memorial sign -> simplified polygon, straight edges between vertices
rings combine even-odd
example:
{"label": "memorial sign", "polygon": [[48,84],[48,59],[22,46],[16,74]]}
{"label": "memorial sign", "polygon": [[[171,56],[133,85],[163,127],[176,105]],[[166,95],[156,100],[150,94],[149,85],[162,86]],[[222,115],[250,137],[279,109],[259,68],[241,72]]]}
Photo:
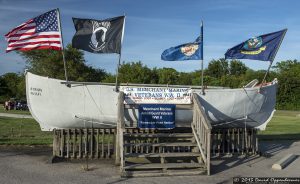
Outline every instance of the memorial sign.
{"label": "memorial sign", "polygon": [[191,104],[191,99],[192,89],[188,88],[180,88],[158,87],[130,87],[122,86],[120,90],[124,92],[125,96],[125,104]]}
{"label": "memorial sign", "polygon": [[154,128],[161,129],[170,129],[175,128],[175,111],[176,105],[172,104],[141,104],[139,107],[139,113],[138,126],[139,128],[143,128],[156,129]]}

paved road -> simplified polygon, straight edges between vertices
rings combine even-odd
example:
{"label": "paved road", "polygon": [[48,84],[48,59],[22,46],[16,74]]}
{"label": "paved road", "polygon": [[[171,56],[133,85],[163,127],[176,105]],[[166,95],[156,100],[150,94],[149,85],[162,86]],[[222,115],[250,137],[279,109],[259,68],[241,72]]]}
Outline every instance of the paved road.
{"label": "paved road", "polygon": [[20,114],[4,113],[0,113],[0,117],[5,117],[20,118],[32,118],[30,119],[34,118],[30,115]]}
{"label": "paved road", "polygon": [[300,141],[285,141],[281,142],[277,141],[275,142],[265,142],[261,143],[260,149],[268,153],[269,157],[258,157],[242,158],[238,159],[234,158],[217,158],[212,159],[212,176],[192,176],[160,177],[132,178],[120,178],[118,172],[119,168],[113,165],[113,160],[106,160],[94,161],[88,165],[92,171],[85,171],[81,168],[85,165],[85,161],[71,161],[52,164],[46,163],[51,154],[51,148],[39,147],[8,147],[0,146],[0,184],[39,183],[68,183],[72,184],[83,183],[106,183],[110,184],[127,183],[131,183],[138,184],[143,183],[162,184],[174,184],[178,183],[183,184],[196,183],[194,184],[205,183],[232,183],[232,178],[237,176],[270,177],[300,177],[300,158],[298,158],[285,169],[281,171],[271,171],[272,164],[280,159],[288,153],[292,153],[300,155]]}

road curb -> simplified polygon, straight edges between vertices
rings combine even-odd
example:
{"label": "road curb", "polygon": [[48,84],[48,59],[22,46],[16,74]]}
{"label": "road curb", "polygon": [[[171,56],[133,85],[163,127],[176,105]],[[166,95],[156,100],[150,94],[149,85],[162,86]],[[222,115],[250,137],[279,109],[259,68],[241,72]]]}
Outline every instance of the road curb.
{"label": "road curb", "polygon": [[296,159],[297,155],[291,154],[289,154],[287,155],[274,164],[272,165],[272,169],[275,170],[281,170],[283,169]]}

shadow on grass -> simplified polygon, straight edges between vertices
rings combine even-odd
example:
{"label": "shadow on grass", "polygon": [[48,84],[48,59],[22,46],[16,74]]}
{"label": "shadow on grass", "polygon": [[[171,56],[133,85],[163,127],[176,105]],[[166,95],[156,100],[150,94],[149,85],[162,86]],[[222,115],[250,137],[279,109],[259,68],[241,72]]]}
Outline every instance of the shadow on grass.
{"label": "shadow on grass", "polygon": [[300,134],[274,134],[270,135],[266,134],[260,134],[259,136],[258,134],[259,141],[271,141],[286,140],[300,140]]}

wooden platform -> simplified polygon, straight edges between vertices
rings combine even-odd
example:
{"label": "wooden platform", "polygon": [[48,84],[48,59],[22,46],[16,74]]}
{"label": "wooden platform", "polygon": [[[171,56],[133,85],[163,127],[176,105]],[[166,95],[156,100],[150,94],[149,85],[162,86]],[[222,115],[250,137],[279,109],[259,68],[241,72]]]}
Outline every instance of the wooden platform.
{"label": "wooden platform", "polygon": [[132,133],[125,133],[123,138],[124,142],[123,146],[124,148],[124,165],[121,171],[122,176],[126,177],[131,176],[145,176],[159,174],[160,176],[167,175],[182,175],[183,171],[184,175],[206,173],[205,166],[201,160],[201,154],[200,154],[190,128],[183,131],[190,131],[190,133],[180,133],[183,128],[178,128],[170,131],[171,132],[163,131],[158,131],[158,130],[146,133],[137,133],[132,129],[126,129],[126,131],[130,131]]}
{"label": "wooden platform", "polygon": [[249,128],[230,128],[212,127],[210,122],[203,111],[202,107],[198,98],[193,98],[193,103],[191,107],[193,110],[193,120],[190,127],[178,127],[169,130],[147,129],[140,129],[136,127],[126,127],[125,123],[124,112],[124,108],[132,108],[124,103],[124,94],[120,92],[118,103],[118,120],[116,128],[79,129],[62,129],[53,131],[53,156],[72,159],[91,158],[95,159],[106,158],[115,158],[115,163],[120,166],[120,174],[124,177],[147,176],[193,175],[205,174],[210,175],[211,167],[210,161],[212,156],[230,155],[237,154],[256,154],[258,150],[257,130]]}

